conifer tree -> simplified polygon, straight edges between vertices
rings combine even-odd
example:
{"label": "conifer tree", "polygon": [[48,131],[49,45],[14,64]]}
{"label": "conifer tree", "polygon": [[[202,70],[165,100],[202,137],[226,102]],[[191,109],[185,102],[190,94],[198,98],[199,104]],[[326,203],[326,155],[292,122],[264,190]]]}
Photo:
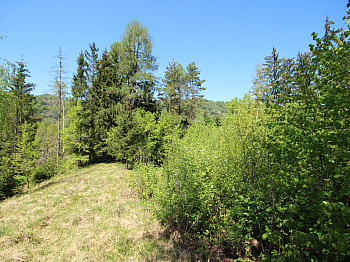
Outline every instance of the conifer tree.
{"label": "conifer tree", "polygon": [[107,140],[108,150],[109,154],[116,158],[114,159],[125,161],[127,168],[133,167],[134,162],[141,138],[141,132],[135,117],[135,111],[127,110],[123,110],[118,116],[118,125],[110,129]]}
{"label": "conifer tree", "polygon": [[166,68],[165,76],[163,80],[163,86],[160,90],[160,95],[164,101],[167,105],[168,112],[175,112],[180,115],[182,111],[182,101],[184,94],[184,90],[186,83],[185,75],[185,71],[181,64],[180,64],[173,59]]}
{"label": "conifer tree", "polygon": [[89,85],[90,93],[89,91],[90,94],[93,93],[94,87],[95,78],[97,70],[98,62],[98,53],[99,49],[96,45],[94,41],[93,43],[89,45],[90,49],[90,53],[87,49],[85,52],[85,59],[87,67],[86,74],[87,72],[88,87]]}
{"label": "conifer tree", "polygon": [[24,181],[29,188],[29,182],[35,168],[35,164],[37,159],[37,156],[34,142],[35,140],[35,135],[36,129],[33,124],[31,124],[26,121],[21,125],[21,132],[19,133],[17,147],[14,160],[15,162],[15,170],[16,174],[20,176]]}
{"label": "conifer tree", "polygon": [[78,55],[77,64],[78,64],[77,73],[73,75],[72,94],[75,100],[86,100],[86,99],[88,92],[88,86],[87,81],[88,83],[87,68],[87,62],[85,61],[84,54],[81,52],[79,56]]}
{"label": "conifer tree", "polygon": [[85,130],[86,122],[87,121],[82,104],[83,100],[78,100],[75,105],[71,105],[70,109],[67,116],[68,120],[67,127],[63,135],[63,139],[66,141],[64,145],[67,153],[67,159],[68,165],[72,165],[78,167],[86,163],[89,159],[89,152],[86,140],[87,138],[87,134]]}
{"label": "conifer tree", "polygon": [[9,68],[4,65],[0,65],[0,200],[12,195],[14,189],[17,185],[17,182],[15,178],[15,174],[10,170],[12,158],[14,144],[15,138],[15,109],[16,105],[15,102],[15,98],[12,92],[9,92],[10,79],[10,75]]}
{"label": "conifer tree", "polygon": [[268,103],[270,102],[274,102],[277,100],[278,96],[279,88],[282,75],[282,60],[280,59],[275,47],[274,46],[270,56],[265,57],[265,63],[263,64],[264,68],[263,70],[264,72],[263,76],[267,81],[267,89],[265,94],[264,95],[264,102]]}
{"label": "conifer tree", "polygon": [[198,104],[198,100],[202,99],[203,97],[202,93],[200,92],[207,89],[201,86],[206,81],[200,79],[200,73],[199,69],[195,64],[195,62],[191,62],[187,67],[186,80],[187,78],[187,92],[190,104],[190,110],[189,117],[190,123],[192,120],[194,115],[195,107],[196,109],[196,104]]}
{"label": "conifer tree", "polygon": [[153,110],[155,102],[153,96],[155,87],[156,77],[154,76],[154,72],[158,67],[156,58],[152,53],[153,46],[152,45],[152,39],[148,32],[147,28],[143,26],[140,22],[133,20],[127,25],[120,44],[114,45],[114,48],[120,48],[119,54],[120,54],[120,71],[124,79],[124,85],[128,88],[127,97],[127,102],[131,108],[136,108],[141,107],[147,110]]}
{"label": "conifer tree", "polygon": [[17,66],[15,70],[14,74],[11,80],[10,89],[14,97],[15,101],[15,134],[17,135],[19,131],[19,127],[26,121],[31,122],[35,119],[33,117],[35,112],[34,107],[34,97],[31,93],[35,86],[34,84],[26,82],[26,78],[30,77],[29,72],[24,63],[25,62],[17,62]]}

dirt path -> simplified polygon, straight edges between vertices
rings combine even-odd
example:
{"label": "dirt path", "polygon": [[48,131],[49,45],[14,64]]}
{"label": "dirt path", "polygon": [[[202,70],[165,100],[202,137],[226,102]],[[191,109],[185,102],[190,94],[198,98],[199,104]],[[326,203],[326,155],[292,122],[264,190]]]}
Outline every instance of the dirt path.
{"label": "dirt path", "polygon": [[31,190],[32,192],[12,198],[0,203],[0,261],[186,261],[186,256],[182,251],[174,247],[173,242],[162,236],[163,229],[153,216],[147,203],[139,199],[128,185],[130,172],[115,164],[99,164],[64,175],[55,178],[42,184]]}

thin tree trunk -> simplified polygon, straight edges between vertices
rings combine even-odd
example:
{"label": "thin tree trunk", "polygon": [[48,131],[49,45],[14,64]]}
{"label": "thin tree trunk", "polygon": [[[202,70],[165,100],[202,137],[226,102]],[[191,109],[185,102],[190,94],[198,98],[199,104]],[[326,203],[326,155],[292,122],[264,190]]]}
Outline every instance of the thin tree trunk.
{"label": "thin tree trunk", "polygon": [[58,131],[57,150],[57,164],[59,161],[60,156],[60,152],[61,144],[60,146],[61,140],[60,136],[61,128],[61,121],[62,107],[61,109],[62,101],[62,92],[61,88],[62,80],[62,64],[61,49],[59,49],[59,71],[58,90],[59,107],[58,116]]}

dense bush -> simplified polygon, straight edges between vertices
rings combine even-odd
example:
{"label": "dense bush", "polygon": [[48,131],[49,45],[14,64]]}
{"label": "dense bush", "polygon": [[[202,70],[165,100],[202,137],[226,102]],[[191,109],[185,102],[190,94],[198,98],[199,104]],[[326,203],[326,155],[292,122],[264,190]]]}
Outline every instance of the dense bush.
{"label": "dense bush", "polygon": [[[266,195],[262,193],[269,190],[262,172],[266,171],[267,153],[261,146],[266,136],[266,128],[262,125],[263,119],[263,106],[258,106],[248,96],[241,100],[232,102],[231,107],[231,113],[223,118],[221,126],[199,122],[191,125],[183,139],[177,139],[167,161],[160,174],[153,171],[143,169],[142,179],[143,191],[147,195],[153,197],[158,207],[158,214],[164,223],[169,225],[180,233],[183,239],[195,237],[203,247],[218,246],[215,255],[219,256],[221,251],[235,256],[244,243],[251,239],[261,237],[262,232],[259,228],[266,204],[262,201]],[[237,247],[234,251],[233,247]]]}
{"label": "dense bush", "polygon": [[300,99],[298,103],[292,103],[270,109],[246,96],[243,100],[233,101],[228,105],[228,114],[221,119],[221,126],[200,122],[192,124],[184,137],[175,140],[167,160],[160,171],[150,167],[143,167],[139,174],[138,183],[144,197],[153,198],[157,213],[163,223],[180,233],[183,241],[195,240],[197,249],[206,259],[223,256],[236,258],[252,255],[268,260],[299,261],[311,260],[344,261],[349,257],[349,177],[348,145],[344,140],[335,140],[333,136],[344,136],[346,131],[336,127],[325,118],[316,116],[318,111],[313,112],[310,122],[304,118],[307,103]]}

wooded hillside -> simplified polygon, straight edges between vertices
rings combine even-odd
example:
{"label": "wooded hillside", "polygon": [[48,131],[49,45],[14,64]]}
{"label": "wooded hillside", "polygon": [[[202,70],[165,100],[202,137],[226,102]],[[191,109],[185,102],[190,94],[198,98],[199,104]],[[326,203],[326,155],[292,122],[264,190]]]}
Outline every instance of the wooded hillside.
{"label": "wooded hillside", "polygon": [[213,260],[318,261],[347,261],[350,257],[350,125],[350,40],[350,29],[337,29],[327,18],[323,36],[313,33],[313,40],[308,51],[291,58],[282,58],[275,47],[257,68],[252,90],[242,98],[235,98],[227,103],[204,100],[205,82],[196,63],[192,62],[185,66],[175,60],[170,61],[162,79],[156,77],[157,59],[153,52],[153,40],[146,26],[134,19],[128,24],[120,40],[111,45],[110,50],[100,50],[94,42],[77,56],[77,66],[70,89],[63,76],[62,53],[59,48],[57,73],[54,82],[55,95],[45,95],[35,98],[32,93],[35,84],[29,82],[29,71],[24,61],[4,64],[0,68],[0,199],[5,199],[55,175],[88,165],[104,162],[120,162],[135,172],[134,185],[140,196],[149,202],[156,216],[170,231],[177,235],[178,242],[188,247],[196,260],[208,261]]}

